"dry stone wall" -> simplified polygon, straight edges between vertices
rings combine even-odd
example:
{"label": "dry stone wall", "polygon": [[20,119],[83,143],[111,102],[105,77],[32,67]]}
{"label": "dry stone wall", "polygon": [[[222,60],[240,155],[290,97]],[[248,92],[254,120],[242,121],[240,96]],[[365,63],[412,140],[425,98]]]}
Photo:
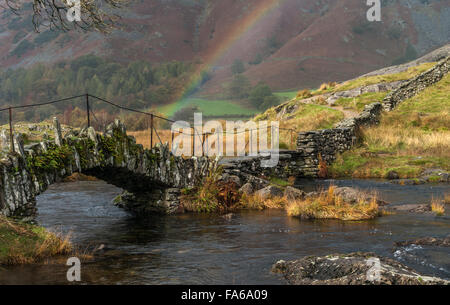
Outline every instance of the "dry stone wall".
{"label": "dry stone wall", "polygon": [[450,68],[450,58],[449,56],[431,69],[406,82],[386,96],[382,103],[377,102],[366,106],[365,108],[357,117],[341,121],[335,128],[331,129],[302,132],[298,133],[297,150],[303,160],[303,164],[299,169],[298,176],[311,177],[317,177],[319,172],[319,159],[323,160],[328,164],[332,163],[335,159],[337,154],[348,150],[357,142],[358,136],[358,129],[363,126],[378,124],[382,110],[391,111],[401,102],[416,95],[427,87],[436,83],[442,79],[444,75],[448,73]]}

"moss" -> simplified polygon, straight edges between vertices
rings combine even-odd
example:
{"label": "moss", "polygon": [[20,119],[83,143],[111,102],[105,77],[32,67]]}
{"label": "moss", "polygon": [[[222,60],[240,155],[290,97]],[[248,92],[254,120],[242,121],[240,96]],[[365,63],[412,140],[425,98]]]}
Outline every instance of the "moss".
{"label": "moss", "polygon": [[29,168],[36,172],[46,171],[46,172],[60,169],[64,168],[70,164],[73,160],[73,155],[71,147],[66,144],[59,146],[49,142],[47,151],[40,154],[32,158],[28,157],[26,161]]}
{"label": "moss", "polygon": [[44,258],[56,255],[65,254],[71,252],[72,248],[67,238],[63,239],[48,231],[41,227],[19,222],[15,220],[6,218],[0,215],[0,265],[7,265],[28,263],[32,263]]}

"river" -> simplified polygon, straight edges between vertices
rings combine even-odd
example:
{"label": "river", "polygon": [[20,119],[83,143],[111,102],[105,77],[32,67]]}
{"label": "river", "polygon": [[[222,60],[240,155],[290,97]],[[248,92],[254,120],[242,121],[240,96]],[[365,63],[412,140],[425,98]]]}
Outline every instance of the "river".
{"label": "river", "polygon": [[[359,251],[369,251],[396,259],[424,274],[450,279],[450,249],[434,247],[409,247],[394,249],[393,242],[428,236],[444,237],[450,233],[450,213],[440,217],[429,214],[399,213],[368,221],[347,222],[330,220],[307,221],[289,217],[282,211],[245,211],[236,213],[230,220],[217,215],[186,214],[174,216],[154,216],[143,219],[136,219],[112,205],[111,201],[121,190],[102,181],[55,184],[37,198],[38,214],[36,220],[39,224],[54,231],[72,234],[71,242],[82,247],[105,244],[107,251],[91,260],[82,261],[81,271],[82,283],[94,284],[286,284],[281,277],[270,272],[271,266],[279,259],[289,260],[308,255],[321,255]],[[385,181],[367,180],[335,180],[334,184],[341,186],[354,186],[377,191],[382,199],[393,204],[420,203],[429,202],[432,196],[440,196],[450,192],[449,184],[408,186],[395,185]],[[39,264],[0,268],[0,284],[67,284],[65,259],[59,259]],[[325,187],[332,181],[299,181],[299,187],[309,190]]]}

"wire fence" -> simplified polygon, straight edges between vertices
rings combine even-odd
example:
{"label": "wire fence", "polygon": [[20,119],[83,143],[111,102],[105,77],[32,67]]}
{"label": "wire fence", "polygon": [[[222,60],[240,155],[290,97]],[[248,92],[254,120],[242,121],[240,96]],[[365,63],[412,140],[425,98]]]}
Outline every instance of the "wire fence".
{"label": "wire fence", "polygon": [[[14,152],[14,125],[13,120],[14,110],[45,106],[73,101],[78,99],[78,102],[84,102],[87,127],[95,126],[100,129],[105,130],[110,121],[106,118],[101,118],[98,112],[99,108],[95,110],[95,102],[106,104],[120,111],[125,111],[138,114],[143,115],[147,118],[148,125],[147,125],[149,141],[148,147],[151,148],[158,143],[163,144],[163,138],[167,138],[169,134],[168,145],[173,148],[175,134],[188,136],[192,137],[191,146],[191,152],[193,157],[195,154],[195,146],[201,144],[201,155],[209,154],[209,150],[204,146],[208,147],[208,138],[218,134],[218,129],[213,132],[205,132],[199,133],[196,127],[187,127],[192,130],[189,134],[183,131],[176,131],[164,129],[159,129],[156,127],[164,124],[159,124],[155,121],[160,119],[167,127],[169,123],[175,123],[175,121],[156,114],[120,105],[100,97],[86,93],[84,94],[46,102],[24,105],[13,106],[0,108],[0,116],[7,111],[9,124],[9,142],[10,150]],[[261,129],[245,129],[238,131],[234,130],[231,133],[233,137],[243,133],[247,133],[245,140],[245,153],[252,153],[251,144],[253,140],[253,132]],[[283,131],[288,133],[289,142],[293,145],[296,132],[294,129],[277,127],[278,132]],[[224,130],[219,131],[224,135],[230,134],[230,132]],[[258,132],[255,140],[258,142]],[[162,133],[166,137],[161,137]]]}

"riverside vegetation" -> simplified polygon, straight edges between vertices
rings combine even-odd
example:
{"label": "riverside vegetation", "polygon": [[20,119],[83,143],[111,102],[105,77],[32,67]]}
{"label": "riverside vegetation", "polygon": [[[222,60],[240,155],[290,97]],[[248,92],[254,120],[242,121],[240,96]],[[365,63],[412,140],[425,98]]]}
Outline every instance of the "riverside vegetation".
{"label": "riverside vegetation", "polygon": [[[207,176],[201,185],[190,189],[184,189],[181,202],[185,211],[192,212],[221,213],[227,213],[239,210],[247,210],[279,209],[286,210],[287,215],[304,219],[328,219],[351,220],[363,220],[372,219],[382,215],[382,211],[378,205],[378,200],[376,195],[369,196],[363,192],[359,192],[355,197],[350,200],[342,195],[335,192],[337,186],[330,186],[327,190],[323,190],[317,193],[304,194],[302,191],[294,189],[294,192],[298,192],[294,197],[290,195],[286,189],[280,186],[279,179],[277,179],[277,185],[272,185],[268,188],[273,188],[277,191],[269,194],[263,192],[266,188],[255,192],[251,192],[240,189],[240,184],[232,179],[223,179],[221,168],[218,168]],[[286,180],[285,185],[290,184]]]}
{"label": "riverside vegetation", "polygon": [[0,215],[0,265],[8,265],[30,263],[38,262],[46,258],[61,255],[72,253],[74,249],[69,240],[69,236],[63,236],[60,234],[52,233],[41,227],[17,221]]}

